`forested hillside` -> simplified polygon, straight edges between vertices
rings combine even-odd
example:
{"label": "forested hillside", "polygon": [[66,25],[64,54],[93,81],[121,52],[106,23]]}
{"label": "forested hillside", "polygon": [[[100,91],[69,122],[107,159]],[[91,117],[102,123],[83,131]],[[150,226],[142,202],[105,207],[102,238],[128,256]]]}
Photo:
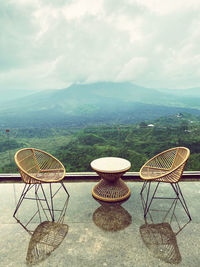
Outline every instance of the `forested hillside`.
{"label": "forested hillside", "polygon": [[166,116],[181,112],[185,112],[200,116],[200,99],[199,94],[194,95],[194,90],[182,90],[180,94],[174,90],[168,90],[168,93],[162,90],[159,91],[152,88],[146,88],[130,83],[99,82],[91,84],[74,84],[66,88],[58,90],[52,90],[42,91],[37,93],[14,99],[11,97],[9,102],[6,96],[5,101],[0,106],[0,127],[5,128],[24,128],[65,127],[78,127],[89,126],[95,124],[109,123],[124,124],[131,124],[140,122],[144,120],[153,120],[162,116]]}
{"label": "forested hillside", "polygon": [[153,121],[142,122],[138,124],[127,125],[125,124],[118,124],[73,128],[46,128],[12,129],[8,136],[4,128],[0,130],[0,158],[1,156],[0,169],[1,172],[17,172],[13,159],[14,153],[19,149],[25,147],[33,147],[41,149],[51,153],[63,162],[67,171],[72,172],[87,171],[91,171],[90,162],[94,159],[99,157],[110,156],[122,157],[130,160],[132,165],[131,171],[138,171],[145,161],[156,154],[166,149],[177,146],[187,146],[192,152],[185,170],[200,170],[200,118],[189,114],[177,114],[160,118]]}

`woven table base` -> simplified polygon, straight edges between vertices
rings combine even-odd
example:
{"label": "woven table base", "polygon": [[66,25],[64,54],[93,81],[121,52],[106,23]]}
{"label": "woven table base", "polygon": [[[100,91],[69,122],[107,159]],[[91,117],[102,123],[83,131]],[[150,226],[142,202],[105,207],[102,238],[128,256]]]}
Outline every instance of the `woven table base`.
{"label": "woven table base", "polygon": [[99,183],[96,185],[94,187],[92,191],[92,195],[97,199],[104,201],[111,202],[121,201],[128,198],[130,195],[130,191],[129,189],[122,179],[121,178],[116,181],[112,182],[101,179]]}

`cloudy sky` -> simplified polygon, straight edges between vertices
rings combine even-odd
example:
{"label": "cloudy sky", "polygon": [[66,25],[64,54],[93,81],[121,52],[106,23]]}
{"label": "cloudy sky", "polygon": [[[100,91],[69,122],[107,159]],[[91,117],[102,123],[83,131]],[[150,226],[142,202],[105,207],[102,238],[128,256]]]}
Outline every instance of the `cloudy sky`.
{"label": "cloudy sky", "polygon": [[200,0],[194,0],[84,0],[1,0],[0,5],[0,90],[11,89],[21,89],[34,90],[64,88],[73,83],[88,83],[100,81],[129,81],[146,87],[163,88],[181,88],[200,87]]}

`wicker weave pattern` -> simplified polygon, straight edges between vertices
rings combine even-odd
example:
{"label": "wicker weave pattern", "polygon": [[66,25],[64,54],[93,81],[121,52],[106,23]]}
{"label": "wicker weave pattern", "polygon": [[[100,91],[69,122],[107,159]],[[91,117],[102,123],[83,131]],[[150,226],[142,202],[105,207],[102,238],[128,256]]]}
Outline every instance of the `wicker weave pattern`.
{"label": "wicker weave pattern", "polygon": [[35,264],[40,262],[50,255],[62,242],[64,239],[68,231],[68,225],[54,222],[45,221],[40,224],[35,230],[31,238],[28,249],[27,253],[27,257],[26,259],[29,264]]}
{"label": "wicker weave pattern", "polygon": [[116,232],[114,231],[119,231],[124,229],[130,225],[132,221],[132,218],[128,211],[124,209],[121,205],[114,203],[109,203],[109,204],[105,202],[99,207],[96,210],[93,214],[93,220],[96,225],[101,229],[105,231]]}
{"label": "wicker weave pattern", "polygon": [[121,178],[119,179],[113,183],[109,183],[107,180],[101,179],[99,183],[93,188],[92,193],[94,197],[100,200],[111,202],[121,201],[128,198],[130,195],[130,191],[126,184],[125,184]]}
{"label": "wicker weave pattern", "polygon": [[151,252],[152,252],[153,256],[162,260],[165,262],[173,264],[177,264],[181,262],[181,257],[177,243],[176,236],[173,231],[169,223],[161,223],[159,224],[146,224],[141,226],[140,228],[140,232],[142,239],[144,243]]}
{"label": "wicker weave pattern", "polygon": [[181,177],[181,176],[190,153],[189,149],[184,147],[177,147],[165,151],[157,155],[148,161],[148,162],[143,165],[140,171],[140,176],[142,179],[149,180],[154,180],[163,182],[174,183],[178,182]]}
{"label": "wicker weave pattern", "polygon": [[164,153],[162,153],[158,156],[160,157],[155,157],[150,161],[149,162],[147,165],[149,167],[156,167],[164,170],[168,170],[170,169],[172,165],[176,154],[176,150],[171,150]]}
{"label": "wicker weave pattern", "polygon": [[15,161],[18,167],[22,179],[25,183],[32,184],[44,182],[56,182],[60,181],[64,178],[65,174],[65,169],[61,162],[59,161],[51,155],[43,151],[37,149],[31,148],[26,148],[18,151],[15,155]]}

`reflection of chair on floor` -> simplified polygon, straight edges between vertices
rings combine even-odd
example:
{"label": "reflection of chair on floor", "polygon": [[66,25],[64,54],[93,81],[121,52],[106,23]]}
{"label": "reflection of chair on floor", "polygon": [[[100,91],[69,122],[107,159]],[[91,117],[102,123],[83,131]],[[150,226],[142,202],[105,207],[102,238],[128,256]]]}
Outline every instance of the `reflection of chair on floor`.
{"label": "reflection of chair on floor", "polygon": [[29,245],[26,259],[29,264],[35,264],[45,259],[61,244],[65,237],[68,232],[68,226],[67,224],[63,224],[56,222],[45,221],[38,225],[33,234],[29,243]]}
{"label": "reflection of chair on floor", "polygon": [[142,239],[144,243],[147,247],[153,254],[153,256],[162,260],[165,262],[173,264],[177,264],[181,262],[181,255],[177,244],[176,235],[172,230],[172,229],[169,223],[165,222],[157,224],[145,224],[140,227],[140,232]]}
{"label": "reflection of chair on floor", "polygon": [[97,201],[102,205],[98,208],[97,208],[93,214],[93,220],[96,225],[101,229],[105,231],[109,231],[113,232],[118,231],[124,229],[130,225],[132,221],[132,218],[130,214],[121,206],[119,205],[122,203],[108,203],[101,201]]}
{"label": "reflection of chair on floor", "polygon": [[[22,180],[26,183],[15,210],[13,216],[15,217],[18,210],[24,199],[38,199],[45,202],[48,210],[53,221],[54,221],[53,204],[53,199],[62,186],[69,197],[69,194],[62,181],[65,175],[65,169],[62,163],[55,158],[51,155],[43,151],[36,149],[30,148],[26,148],[18,151],[15,155],[15,161],[18,167]],[[42,183],[49,183],[51,203],[49,203],[43,187]],[[58,181],[61,185],[58,190],[54,193],[53,193],[51,184],[54,183],[58,183]],[[36,198],[27,197],[27,193],[33,188],[35,189],[35,194]],[[40,190],[42,198],[38,196]]]}
{"label": "reflection of chair on floor", "polygon": [[[48,221],[46,213],[42,205],[37,205],[37,212],[30,214],[30,218],[26,224],[22,222],[22,218],[17,220],[21,225],[31,236],[29,244],[27,253],[26,260],[28,264],[35,264],[40,262],[44,260],[61,244],[68,232],[68,225],[64,223],[64,221],[68,204],[69,197],[68,195],[63,207],[59,209],[54,210],[54,214],[58,215],[56,216],[58,221]],[[33,232],[32,228],[35,223],[35,219],[40,222]],[[40,201],[36,199],[36,203]]]}
{"label": "reflection of chair on floor", "polygon": [[[185,211],[190,221],[191,217],[185,201],[178,182],[181,177],[186,163],[190,154],[189,148],[181,147],[177,147],[165,151],[157,155],[145,163],[142,167],[140,171],[140,177],[145,180],[142,189],[140,193],[142,197],[143,190],[147,188],[147,192],[146,199],[144,202],[144,216],[145,218],[152,203],[153,199],[178,199]],[[161,197],[156,196],[157,189],[161,182],[170,184],[172,188],[175,193],[176,197]],[[152,195],[150,200],[151,184],[152,181],[158,182]]]}
{"label": "reflection of chair on floor", "polygon": [[[178,246],[176,237],[187,225],[191,220],[187,221],[183,223],[183,217],[176,214],[179,210],[177,207],[177,203],[178,199],[174,199],[171,205],[167,211],[163,209],[150,211],[149,210],[148,215],[145,219],[145,224],[140,227],[140,234],[143,241],[147,248],[152,252],[153,256],[165,262],[173,264],[177,264],[181,262],[181,255]],[[154,223],[158,221],[160,223]]]}

